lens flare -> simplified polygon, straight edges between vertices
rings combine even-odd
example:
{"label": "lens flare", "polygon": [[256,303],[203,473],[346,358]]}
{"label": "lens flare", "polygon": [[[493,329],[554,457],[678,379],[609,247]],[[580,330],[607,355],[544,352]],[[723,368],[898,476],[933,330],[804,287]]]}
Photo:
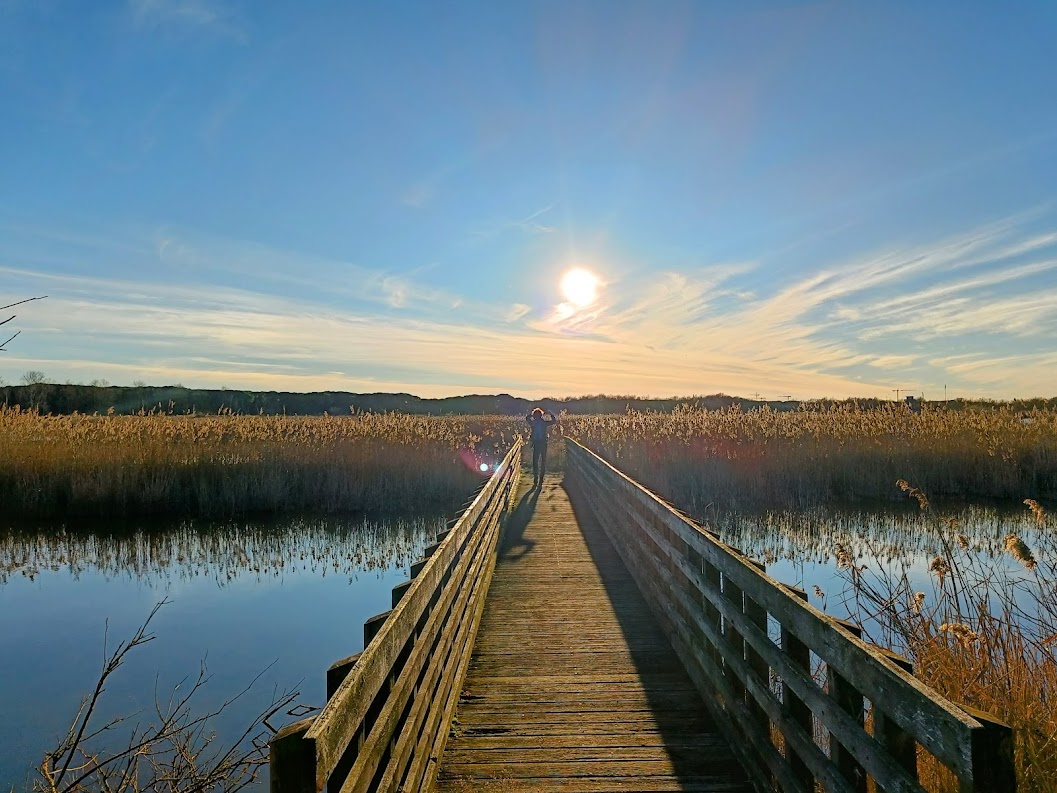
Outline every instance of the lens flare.
{"label": "lens flare", "polygon": [[594,273],[582,268],[575,268],[568,271],[563,275],[560,285],[562,293],[568,302],[577,307],[582,308],[594,303],[597,298],[599,279]]}

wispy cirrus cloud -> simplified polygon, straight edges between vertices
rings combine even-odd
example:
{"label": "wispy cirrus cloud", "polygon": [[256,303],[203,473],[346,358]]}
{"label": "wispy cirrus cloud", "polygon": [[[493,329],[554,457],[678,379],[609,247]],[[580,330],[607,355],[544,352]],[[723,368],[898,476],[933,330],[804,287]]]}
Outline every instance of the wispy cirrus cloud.
{"label": "wispy cirrus cloud", "polygon": [[[1057,355],[1050,340],[1057,335],[1057,240],[1014,223],[998,223],[933,243],[896,247],[790,276],[776,285],[760,281],[766,263],[732,263],[656,272],[646,267],[607,282],[592,307],[532,310],[526,303],[469,301],[399,274],[253,245],[166,231],[157,234],[153,243],[125,241],[115,250],[137,261],[148,251],[173,276],[163,282],[136,277],[140,264],[118,279],[4,266],[0,273],[9,289],[44,290],[53,296],[25,319],[17,357],[3,359],[8,379],[17,378],[19,368],[40,368],[61,379],[71,372],[115,380],[150,379],[260,388],[394,390],[436,395],[475,391],[514,391],[530,396],[609,392],[667,395],[722,392],[798,396],[889,395],[889,383],[991,396],[1057,392]],[[68,244],[75,251],[88,243],[76,238]]]}
{"label": "wispy cirrus cloud", "polygon": [[549,224],[544,221],[545,216],[552,212],[554,205],[548,205],[523,217],[493,222],[471,232],[471,236],[480,240],[496,237],[504,233],[518,231],[532,235],[542,235],[551,234],[557,231],[557,227]]}
{"label": "wispy cirrus cloud", "polygon": [[248,42],[248,34],[236,14],[227,6],[216,0],[128,0],[128,7],[134,26],[143,30],[177,29],[205,31],[243,43]]}

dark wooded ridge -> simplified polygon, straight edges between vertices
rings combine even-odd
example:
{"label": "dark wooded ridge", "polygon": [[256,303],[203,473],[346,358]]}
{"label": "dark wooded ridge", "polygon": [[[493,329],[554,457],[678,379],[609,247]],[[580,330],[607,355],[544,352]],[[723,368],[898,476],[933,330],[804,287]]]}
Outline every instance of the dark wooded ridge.
{"label": "dark wooded ridge", "polygon": [[[952,771],[962,793],[1007,793],[1016,789],[1010,728],[987,714],[950,702],[915,679],[906,660],[860,640],[856,627],[831,618],[808,605],[803,593],[770,579],[761,568],[588,450],[570,439],[563,489],[550,479],[538,503],[525,500],[507,521],[495,580],[498,526],[514,499],[519,443],[452,530],[412,568],[413,581],[394,589],[394,610],[366,624],[367,650],[328,671],[329,702],[321,714],[283,729],[272,743],[271,785],[275,792],[427,790],[511,790],[619,791],[624,790],[768,791],[868,791],[923,791],[917,779],[918,758],[927,752]],[[461,691],[459,719],[451,719]]]}
{"label": "dark wooded ridge", "polygon": [[[599,395],[531,400],[505,394],[424,398],[405,393],[300,392],[252,391],[233,389],[193,389],[180,386],[127,386],[42,383],[0,386],[0,405],[28,407],[56,415],[106,413],[112,408],[118,415],[154,410],[179,414],[216,414],[222,409],[236,414],[295,415],[348,415],[351,411],[396,412],[423,415],[523,415],[537,404],[556,414],[564,410],[573,415],[623,413],[629,410],[668,412],[683,405],[710,410],[726,409],[735,406],[747,411],[765,406],[775,410],[794,410],[805,404],[820,408],[849,403],[868,409],[894,404],[889,400],[863,398],[842,400],[822,399],[809,401],[751,399],[720,394],[665,398],[648,398],[619,395]],[[1057,397],[999,401],[954,399],[944,402],[929,402],[953,410],[1004,407],[1014,410],[1057,409]]]}

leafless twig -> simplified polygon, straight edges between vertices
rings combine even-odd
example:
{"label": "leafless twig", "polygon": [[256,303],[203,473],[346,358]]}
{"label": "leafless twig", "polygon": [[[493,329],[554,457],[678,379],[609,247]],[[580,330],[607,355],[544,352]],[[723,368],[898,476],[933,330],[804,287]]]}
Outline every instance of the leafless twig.
{"label": "leafless twig", "polygon": [[291,707],[300,693],[274,690],[269,705],[250,721],[235,741],[219,745],[210,722],[250,691],[272,665],[261,671],[240,691],[204,712],[197,713],[191,708],[194,697],[211,680],[204,660],[189,687],[187,678],[179,683],[164,703],[158,695],[156,684],[154,711],[148,724],[136,721],[121,749],[102,754],[90,746],[91,741],[134,719],[139,713],[116,717],[98,727],[91,723],[109,679],[121,666],[130,652],[156,638],[148,629],[157,612],[170,601],[166,599],[157,604],[133,636],[108,653],[104,644],[104,664],[92,693],[82,700],[68,731],[56,747],[45,754],[34,789],[40,793],[194,793],[207,791],[234,793],[254,781],[261,767],[267,763],[266,720]]}
{"label": "leafless twig", "polygon": [[[15,307],[29,302],[46,298],[48,296],[37,296],[12,303],[4,306],[0,306],[0,311]],[[4,341],[0,343],[0,352],[6,351],[6,345],[19,335],[21,331],[17,331]],[[0,321],[0,326],[6,324],[16,318],[16,314]]]}

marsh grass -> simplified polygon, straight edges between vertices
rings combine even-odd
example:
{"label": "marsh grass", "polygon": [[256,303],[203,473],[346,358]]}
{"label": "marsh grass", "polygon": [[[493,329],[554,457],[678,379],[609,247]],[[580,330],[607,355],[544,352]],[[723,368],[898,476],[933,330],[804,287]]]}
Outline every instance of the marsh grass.
{"label": "marsh grass", "polygon": [[227,517],[255,513],[399,513],[456,506],[483,480],[477,465],[497,460],[523,427],[516,420],[497,417],[431,417],[394,414],[362,414],[338,417],[236,416],[178,416],[155,412],[136,416],[100,415],[42,416],[35,412],[0,407],[0,500],[7,516],[50,517],[160,515]]}
{"label": "marsh grass", "polygon": [[765,408],[744,413],[738,407],[714,412],[686,407],[667,414],[631,411],[623,415],[571,417],[565,430],[621,469],[696,515],[718,512],[766,509],[804,509],[823,504],[898,498],[890,483],[903,478],[933,498],[998,499],[1057,499],[1057,410],[1034,410],[1026,422],[1023,413],[1006,408],[955,411],[926,407],[918,414],[903,405],[864,409],[849,404],[781,412]]}
{"label": "marsh grass", "polygon": [[[927,407],[919,414],[902,405],[868,410],[842,405],[789,412],[681,409],[669,414],[633,412],[618,416],[575,417],[567,422],[566,431],[632,476],[708,523],[720,524],[732,514],[773,510],[811,512],[820,506],[903,499],[920,511],[916,525],[909,525],[905,537],[832,549],[843,582],[844,592],[821,592],[831,612],[841,609],[862,626],[867,639],[907,656],[920,680],[952,700],[992,713],[1013,728],[1019,791],[1057,791],[1057,538],[1043,504],[1057,496],[1057,411],[1033,410],[1029,421],[1013,410],[949,411]],[[965,536],[957,522],[934,518],[929,500],[1021,501],[1035,523],[1031,544],[1013,532],[983,546]],[[957,791],[950,774],[926,753],[918,754],[922,783],[929,791]],[[929,545],[925,590],[913,584],[922,574],[902,544]],[[799,547],[802,554],[813,554],[810,540]]]}
{"label": "marsh grass", "polygon": [[[924,591],[912,585],[909,564],[865,566],[850,558],[841,565],[845,583],[843,603],[871,641],[893,648],[913,660],[916,677],[951,700],[991,712],[1012,727],[1019,791],[1057,791],[1057,543],[1047,516],[1037,501],[1026,502],[1038,525],[1038,547],[1033,549],[1017,534],[1007,534],[1003,543],[1006,560],[981,552],[952,519],[938,526],[930,514],[927,498],[899,485],[922,505],[921,524],[938,539],[935,554],[928,565],[929,584]],[[957,791],[951,775],[931,758],[918,756],[923,785],[930,791]]]}

